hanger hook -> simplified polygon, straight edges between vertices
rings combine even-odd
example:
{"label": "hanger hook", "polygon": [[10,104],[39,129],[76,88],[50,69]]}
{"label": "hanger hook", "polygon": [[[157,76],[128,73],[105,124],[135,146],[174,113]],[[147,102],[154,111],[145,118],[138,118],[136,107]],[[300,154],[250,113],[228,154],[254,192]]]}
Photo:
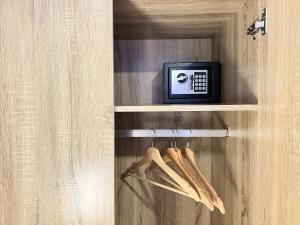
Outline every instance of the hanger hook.
{"label": "hanger hook", "polygon": [[153,149],[154,146],[154,141],[156,137],[156,132],[154,128],[152,128],[154,134],[154,138],[152,140],[151,145]]}
{"label": "hanger hook", "polygon": [[190,133],[190,135],[189,139],[186,144],[187,148],[189,148],[189,143],[190,145],[189,141],[190,143],[192,136],[192,129],[189,129]]}
{"label": "hanger hook", "polygon": [[173,144],[175,141],[175,146],[176,148],[175,135],[174,129],[171,129],[173,133],[173,141],[171,141],[171,146],[173,149]]}
{"label": "hanger hook", "polygon": [[173,129],[174,137],[174,143],[175,141],[174,145],[175,149],[177,147],[177,143],[178,133],[178,129],[176,128],[177,137],[175,134],[175,133]]}
{"label": "hanger hook", "polygon": [[177,135],[177,141],[179,137],[179,132],[177,128],[176,127]]}

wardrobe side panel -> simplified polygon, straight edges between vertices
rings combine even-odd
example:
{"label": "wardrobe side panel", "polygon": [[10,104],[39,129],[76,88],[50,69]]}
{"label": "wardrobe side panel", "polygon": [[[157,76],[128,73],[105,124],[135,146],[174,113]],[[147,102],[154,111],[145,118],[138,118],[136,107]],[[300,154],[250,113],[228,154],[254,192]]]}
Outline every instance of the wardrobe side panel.
{"label": "wardrobe side panel", "polygon": [[112,1],[102,0],[62,1],[58,0],[42,1],[17,0],[15,1],[5,0],[0,2],[0,145],[0,225],[30,225],[34,224],[53,225],[89,224],[114,225],[114,154],[113,73],[112,56],[113,52],[112,21]]}
{"label": "wardrobe side panel", "polygon": [[[212,118],[213,124],[212,128],[217,125],[229,126],[230,130],[230,137],[223,139],[214,139],[212,143],[212,182],[215,186],[224,202],[226,210],[226,215],[216,214],[212,215],[212,225],[225,225],[256,224],[252,222],[257,212],[261,212],[256,205],[259,194],[257,187],[260,176],[257,172],[259,164],[256,159],[258,153],[256,136],[257,134],[257,112],[220,112],[214,114]],[[239,103],[258,103],[258,89],[257,84],[258,74],[258,43],[253,41],[252,38],[246,35],[246,31],[249,26],[257,16],[257,2],[253,1],[249,1],[249,3],[236,12],[234,16],[226,21],[220,33],[220,60],[222,64],[222,97],[224,102]]]}

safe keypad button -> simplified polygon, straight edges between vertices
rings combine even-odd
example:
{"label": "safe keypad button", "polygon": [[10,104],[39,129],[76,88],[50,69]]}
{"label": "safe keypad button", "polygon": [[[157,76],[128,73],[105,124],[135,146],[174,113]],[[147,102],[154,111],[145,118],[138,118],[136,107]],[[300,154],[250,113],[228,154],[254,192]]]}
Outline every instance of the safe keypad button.
{"label": "safe keypad button", "polygon": [[195,78],[193,82],[194,82],[194,92],[196,92],[200,94],[207,94],[207,74],[204,72],[195,72],[194,74],[194,78]]}

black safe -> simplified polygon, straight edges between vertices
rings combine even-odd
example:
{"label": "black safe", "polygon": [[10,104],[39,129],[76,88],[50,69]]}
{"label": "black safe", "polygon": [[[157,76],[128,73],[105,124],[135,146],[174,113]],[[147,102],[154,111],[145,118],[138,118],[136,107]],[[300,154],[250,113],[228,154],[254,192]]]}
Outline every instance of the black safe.
{"label": "black safe", "polygon": [[164,103],[169,104],[176,103],[180,104],[197,103],[220,103],[220,62],[193,62],[191,63],[165,63],[163,67],[164,81]]}

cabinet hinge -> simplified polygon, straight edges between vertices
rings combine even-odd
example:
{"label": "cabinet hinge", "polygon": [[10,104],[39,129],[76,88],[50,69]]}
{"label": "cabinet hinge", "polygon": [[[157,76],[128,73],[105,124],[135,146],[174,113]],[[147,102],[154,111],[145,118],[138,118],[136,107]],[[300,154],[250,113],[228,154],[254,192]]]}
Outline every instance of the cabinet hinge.
{"label": "cabinet hinge", "polygon": [[256,34],[259,33],[260,30],[262,34],[263,35],[267,34],[267,8],[264,8],[262,14],[262,16],[261,20],[258,20],[253,23],[248,29],[247,31],[247,35],[251,35],[253,38],[254,41],[256,38]]}

